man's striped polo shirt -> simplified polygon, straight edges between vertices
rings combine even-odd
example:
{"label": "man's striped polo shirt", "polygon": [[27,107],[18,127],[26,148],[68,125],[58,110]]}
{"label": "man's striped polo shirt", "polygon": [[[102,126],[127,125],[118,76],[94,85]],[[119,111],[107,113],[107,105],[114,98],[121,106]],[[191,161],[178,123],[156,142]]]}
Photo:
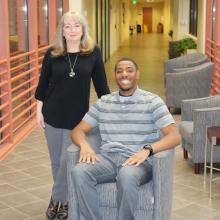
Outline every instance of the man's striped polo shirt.
{"label": "man's striped polo shirt", "polygon": [[160,129],[170,124],[175,123],[173,118],[162,99],[157,95],[137,88],[132,96],[125,99],[121,99],[118,91],[101,97],[94,106],[90,108],[89,112],[84,116],[83,120],[94,127],[98,126],[100,131],[102,141],[101,148],[101,152],[119,152],[129,157],[130,156],[142,149],[145,144],[149,144],[159,140],[162,136]]}

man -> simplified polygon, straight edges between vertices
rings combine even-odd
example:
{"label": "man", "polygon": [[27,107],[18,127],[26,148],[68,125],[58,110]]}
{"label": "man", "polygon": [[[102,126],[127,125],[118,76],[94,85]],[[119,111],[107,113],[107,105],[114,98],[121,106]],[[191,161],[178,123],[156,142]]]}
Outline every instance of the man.
{"label": "man", "polygon": [[[120,91],[107,95],[101,97],[84,117],[80,123],[72,132],[72,139],[80,148],[80,155],[79,162],[73,169],[73,181],[76,188],[80,211],[84,216],[86,220],[98,220],[102,219],[99,208],[98,201],[98,197],[96,189],[96,185],[100,183],[116,181],[118,191],[117,195],[118,215],[118,220],[130,220],[134,218],[133,214],[136,207],[136,202],[138,198],[138,189],[139,185],[146,183],[151,176],[151,155],[164,150],[175,147],[180,141],[180,137],[172,117],[163,101],[156,95],[142,90],[138,88],[137,83],[139,76],[139,72],[137,64],[131,58],[122,58],[115,64],[115,77]],[[102,143],[100,147],[100,151],[97,155],[87,141],[85,134],[93,128],[98,126],[101,135]]]}

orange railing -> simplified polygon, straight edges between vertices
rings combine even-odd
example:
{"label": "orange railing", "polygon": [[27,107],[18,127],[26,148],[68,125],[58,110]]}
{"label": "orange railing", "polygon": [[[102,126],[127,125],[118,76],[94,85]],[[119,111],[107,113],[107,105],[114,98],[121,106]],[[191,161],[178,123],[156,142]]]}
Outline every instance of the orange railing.
{"label": "orange railing", "polygon": [[216,43],[216,42],[209,39],[207,39],[206,42],[206,53],[209,57],[210,59],[214,64],[214,73],[212,81],[211,91],[211,95],[213,95],[220,94],[220,44]]}
{"label": "orange railing", "polygon": [[51,45],[49,45],[32,51],[24,52],[9,58],[9,60],[0,60],[0,159],[4,158],[24,137],[30,133],[36,124],[35,120],[36,110],[36,101],[34,97],[35,91],[38,81],[39,74],[41,67],[42,60],[46,51]]}

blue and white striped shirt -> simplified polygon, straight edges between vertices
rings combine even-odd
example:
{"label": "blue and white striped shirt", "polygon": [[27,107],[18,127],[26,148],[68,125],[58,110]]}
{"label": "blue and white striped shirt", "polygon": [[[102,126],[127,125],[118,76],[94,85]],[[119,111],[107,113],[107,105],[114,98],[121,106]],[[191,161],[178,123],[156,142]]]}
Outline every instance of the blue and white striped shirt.
{"label": "blue and white striped shirt", "polygon": [[137,88],[133,95],[123,101],[120,99],[119,92],[115,92],[101,97],[94,106],[90,108],[89,112],[84,116],[83,120],[94,127],[98,126],[100,131],[102,142],[101,147],[101,151],[108,152],[119,152],[128,157],[136,153],[143,148],[144,145],[153,143],[161,139],[162,135],[160,129],[173,123],[175,123],[173,118],[162,99],[158,96],[152,93]]}

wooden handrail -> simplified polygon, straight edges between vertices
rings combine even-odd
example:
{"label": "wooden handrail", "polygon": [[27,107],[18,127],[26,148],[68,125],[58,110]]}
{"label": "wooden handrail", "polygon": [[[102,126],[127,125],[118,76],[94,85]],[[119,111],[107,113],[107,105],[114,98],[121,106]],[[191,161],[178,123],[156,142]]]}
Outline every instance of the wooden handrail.
{"label": "wooden handrail", "polygon": [[9,106],[9,102],[5,102],[5,103],[0,105],[0,111],[6,107],[7,107]]}
{"label": "wooden handrail", "polygon": [[32,103],[31,105],[24,110],[14,118],[13,119],[13,123],[17,121],[19,119],[29,111],[36,106],[36,103]]}
{"label": "wooden handrail", "polygon": [[0,74],[0,76],[8,73],[7,71],[1,71]]}
{"label": "wooden handrail", "polygon": [[11,68],[10,69],[11,72],[13,72],[23,67],[32,63],[36,61],[36,59],[33,59],[29,61],[21,64],[15,67]]}
{"label": "wooden handrail", "polygon": [[5,113],[0,119],[0,121],[2,121],[9,116],[9,113]]}
{"label": "wooden handrail", "polygon": [[13,102],[20,98],[28,93],[32,91],[34,91],[37,86],[38,85],[34,85],[32,86],[28,89],[24,91],[21,93],[20,93],[16,96],[12,98],[12,102]]}
{"label": "wooden handrail", "polygon": [[9,92],[5,92],[0,94],[0,98],[2,98],[7,95],[9,94]]}
{"label": "wooden handrail", "polygon": [[10,124],[8,123],[6,124],[2,127],[0,129],[0,133],[4,131],[5,129],[9,127]]}
{"label": "wooden handrail", "polygon": [[35,70],[37,69],[34,67],[28,70],[23,73],[11,78],[11,82],[14,82],[23,77],[27,75],[28,74],[29,74]]}
{"label": "wooden handrail", "polygon": [[30,121],[31,118],[33,118],[33,115],[31,115],[28,117],[20,123],[19,124],[19,125],[14,128],[13,131],[14,132],[15,132],[19,129],[25,124],[29,121]]}
{"label": "wooden handrail", "polygon": [[48,49],[54,45],[51,44],[43,47],[38,48],[38,52],[44,51],[44,50]]}
{"label": "wooden handrail", "polygon": [[34,95],[33,95],[27,99],[26,100],[22,102],[14,108],[13,108],[12,112],[14,112],[20,108],[24,105],[31,101],[34,97]]}
{"label": "wooden handrail", "polygon": [[17,90],[23,86],[31,82],[32,81],[36,80],[36,77],[32,77],[28,80],[27,80],[24,82],[13,88],[12,91],[13,92]]}
{"label": "wooden handrail", "polygon": [[7,59],[2,59],[4,60],[0,60],[0,65],[5,64],[7,64]]}
{"label": "wooden handrail", "polygon": [[8,134],[3,137],[5,138],[0,139],[0,144],[4,143],[4,141],[8,139],[10,136],[9,134]]}
{"label": "wooden handrail", "polygon": [[6,85],[8,85],[8,82],[6,81],[4,81],[0,83],[0,88]]}
{"label": "wooden handrail", "polygon": [[26,56],[35,54],[37,52],[35,50],[31,50],[33,51],[26,52],[16,56],[10,57],[10,61],[13,61],[17,59],[22,58]]}

